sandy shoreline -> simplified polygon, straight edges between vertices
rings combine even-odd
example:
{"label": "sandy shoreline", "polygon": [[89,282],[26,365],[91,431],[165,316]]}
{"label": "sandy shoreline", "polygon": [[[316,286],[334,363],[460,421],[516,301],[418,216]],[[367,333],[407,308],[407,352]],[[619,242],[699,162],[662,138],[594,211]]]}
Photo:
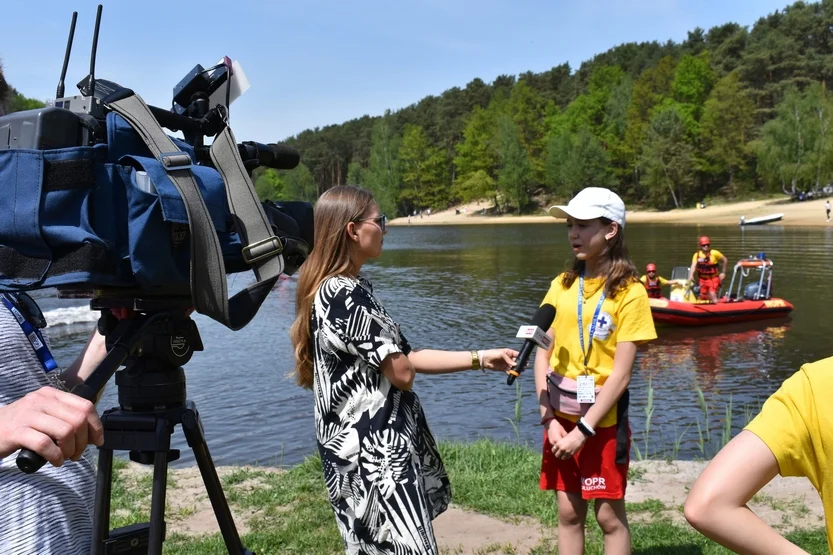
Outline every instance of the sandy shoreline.
{"label": "sandy shoreline", "polygon": [[[711,225],[738,225],[741,215],[747,219],[779,213],[784,213],[782,221],[765,225],[802,226],[818,227],[832,225],[833,222],[827,222],[825,215],[825,198],[800,202],[789,202],[786,196],[782,199],[767,199],[708,206],[704,209],[678,209],[667,211],[628,211],[626,217],[627,223],[662,223],[692,225],[704,224]],[[546,223],[555,221],[547,214],[516,216],[489,216],[475,215],[480,211],[490,208],[491,204],[484,202],[474,202],[458,206],[442,211],[433,213],[429,216],[404,217],[391,220],[388,225],[448,225]]]}

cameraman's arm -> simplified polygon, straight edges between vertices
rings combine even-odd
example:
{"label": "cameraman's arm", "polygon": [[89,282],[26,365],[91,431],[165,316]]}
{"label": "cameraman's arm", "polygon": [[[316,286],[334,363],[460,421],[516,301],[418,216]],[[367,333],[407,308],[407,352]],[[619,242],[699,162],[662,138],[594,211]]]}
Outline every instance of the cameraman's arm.
{"label": "cameraman's arm", "polygon": [[74,386],[86,380],[104,358],[106,354],[106,348],[104,336],[100,334],[96,328],[80,354],[72,364],[65,369],[61,375],[61,379],[66,383],[67,388],[71,390]]}

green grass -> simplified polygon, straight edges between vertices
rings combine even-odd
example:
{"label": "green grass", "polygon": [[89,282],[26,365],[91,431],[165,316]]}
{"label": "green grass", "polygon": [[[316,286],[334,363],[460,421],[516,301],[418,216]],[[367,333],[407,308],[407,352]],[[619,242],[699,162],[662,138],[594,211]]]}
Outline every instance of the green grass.
{"label": "green grass", "polygon": [[535,518],[548,525],[556,523],[556,508],[551,492],[541,491],[538,487],[541,464],[541,455],[519,444],[499,443],[483,439],[473,443],[444,443],[439,446],[451,480],[454,503],[479,512],[505,518],[526,516]]}
{"label": "green grass", "polygon": [[145,522],[149,521],[150,501],[150,494],[152,483],[152,475],[145,476],[138,480],[130,479],[121,471],[127,467],[127,462],[121,459],[113,458],[113,473],[111,497],[111,528],[118,528],[134,522]]}
{"label": "green grass", "polygon": [[[223,488],[236,514],[251,514],[248,533],[242,537],[245,547],[260,554],[316,554],[343,553],[341,540],[327,499],[319,459],[316,455],[283,473],[241,469],[223,478]],[[464,508],[511,521],[524,517],[538,520],[545,530],[555,526],[557,506],[552,492],[539,491],[540,452],[512,443],[498,443],[485,439],[472,443],[442,443],[440,448],[451,479],[455,504]],[[674,508],[665,506],[658,499],[627,504],[630,514],[641,517],[631,524],[634,554],[651,555],[705,555],[730,553],[686,526],[671,522],[663,513]],[[117,475],[114,481],[113,510],[133,516],[146,515],[138,506],[142,502],[146,504],[150,489],[149,480],[127,480]],[[226,549],[219,534],[196,538],[172,534],[166,539],[164,553],[180,555],[226,554]],[[789,533],[788,538],[811,554],[828,553],[824,529]],[[591,515],[588,519],[587,554],[603,554],[602,534]],[[511,546],[497,543],[480,549],[478,554],[515,555]],[[545,539],[532,551],[533,555],[548,555],[557,553],[554,539]],[[631,484],[643,477],[638,471],[628,476]],[[125,516],[120,516],[119,525],[125,524]],[[538,533],[533,525],[529,533]]]}
{"label": "green grass", "polygon": [[660,500],[654,499],[648,499],[648,500],[636,503],[626,503],[626,510],[628,514],[640,513],[647,512],[654,516],[660,516],[662,512],[668,508]]}

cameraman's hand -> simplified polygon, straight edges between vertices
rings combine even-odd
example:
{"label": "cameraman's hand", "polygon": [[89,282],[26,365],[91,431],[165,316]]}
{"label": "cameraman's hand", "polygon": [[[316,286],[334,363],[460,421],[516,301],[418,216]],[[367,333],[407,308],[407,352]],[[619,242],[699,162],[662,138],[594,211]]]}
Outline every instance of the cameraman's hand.
{"label": "cameraman's hand", "polygon": [[0,408],[0,457],[4,457],[22,448],[27,448],[39,454],[55,466],[61,466],[66,459],[77,461],[82,455],[88,444],[103,445],[103,427],[93,403],[78,396],[47,386],[28,394],[21,399],[11,404]]}
{"label": "cameraman's hand", "polygon": [[503,371],[507,371],[515,366],[516,359],[519,353],[515,350],[507,348],[501,349],[492,349],[483,351],[483,357],[482,364],[484,369]]}

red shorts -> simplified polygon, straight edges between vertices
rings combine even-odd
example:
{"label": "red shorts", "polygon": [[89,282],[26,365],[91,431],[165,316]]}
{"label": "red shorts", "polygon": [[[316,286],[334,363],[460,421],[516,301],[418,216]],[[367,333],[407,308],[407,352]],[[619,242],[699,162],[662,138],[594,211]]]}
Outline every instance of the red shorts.
{"label": "red shorts", "polygon": [[[623,499],[625,495],[629,462],[622,464],[616,464],[616,426],[595,429],[596,435],[587,439],[584,445],[575,456],[567,460],[557,459],[552,452],[552,446],[549,441],[545,429],[540,485],[540,489],[562,491],[570,493],[581,493],[583,499]],[[555,417],[568,433],[575,427],[574,423],[560,417]],[[628,425],[628,451],[630,448],[630,429]]]}
{"label": "red shorts", "polygon": [[717,295],[719,294],[721,283],[718,275],[713,277],[703,278],[699,278],[699,295],[701,299],[709,299],[709,292],[712,291]]}

